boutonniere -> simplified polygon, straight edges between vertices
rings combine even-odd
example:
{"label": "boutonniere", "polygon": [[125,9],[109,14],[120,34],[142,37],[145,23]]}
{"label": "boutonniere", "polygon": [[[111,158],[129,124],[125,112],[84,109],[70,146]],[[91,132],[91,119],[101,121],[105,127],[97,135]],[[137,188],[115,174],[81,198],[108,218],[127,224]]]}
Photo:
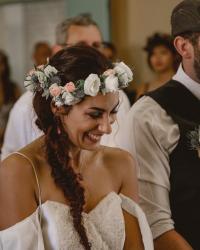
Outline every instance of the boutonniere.
{"label": "boutonniere", "polygon": [[194,130],[189,132],[188,136],[190,140],[190,145],[192,150],[197,150],[199,158],[200,158],[200,125]]}

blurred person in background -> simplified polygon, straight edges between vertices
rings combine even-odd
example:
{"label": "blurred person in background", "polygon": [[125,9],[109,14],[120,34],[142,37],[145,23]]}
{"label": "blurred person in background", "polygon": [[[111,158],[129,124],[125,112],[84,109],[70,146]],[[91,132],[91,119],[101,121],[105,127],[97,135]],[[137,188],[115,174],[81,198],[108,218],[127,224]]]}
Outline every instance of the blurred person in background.
{"label": "blurred person in background", "polygon": [[144,49],[147,53],[147,60],[149,67],[153,72],[154,73],[154,77],[151,81],[141,84],[140,85],[137,89],[137,94],[136,99],[140,97],[143,94],[147,92],[155,89],[161,86],[169,80],[170,80],[177,70],[180,62],[180,57],[176,51],[174,46],[172,37],[170,35],[162,33],[156,33],[147,39],[147,41],[146,45]]}
{"label": "blurred person in background", "polygon": [[54,45],[52,49],[54,54],[67,46],[72,46],[77,44],[84,45],[84,44],[92,47],[98,50],[101,50],[103,46],[102,43],[102,35],[97,24],[91,17],[89,14],[81,14],[79,15],[65,20],[56,26],[56,45]]}
{"label": "blurred person in background", "polygon": [[112,61],[115,61],[117,58],[117,51],[115,45],[113,43],[104,41],[102,44],[103,45],[102,48],[102,52],[106,57],[107,58]]}
{"label": "blurred person in background", "polygon": [[[43,134],[41,130],[39,130],[35,124],[36,117],[32,104],[33,96],[31,92],[27,91],[18,101],[12,110],[9,119],[8,125],[6,129],[5,138],[4,143],[2,149],[2,160],[11,153],[23,147],[31,142]],[[84,14],[71,18],[67,19],[58,25],[56,29],[56,45],[52,47],[53,54],[65,47],[78,44],[84,44],[92,47],[100,51],[101,51],[102,47],[102,36],[100,31],[95,21],[88,15]],[[118,128],[123,121],[125,114],[130,110],[130,104],[127,97],[121,89],[120,94],[120,105],[119,110],[117,116],[118,123],[115,123],[114,125],[112,134],[103,136],[102,141],[103,145],[111,146],[115,146],[116,144],[115,138],[118,131]]]}
{"label": "blurred person in background", "polygon": [[33,53],[32,57],[35,64],[35,66],[43,65],[47,63],[47,58],[50,58],[52,54],[52,51],[50,45],[46,42],[37,42],[34,47],[33,52]]}
{"label": "blurred person in background", "polygon": [[0,151],[2,146],[4,135],[5,130],[8,119],[9,113],[13,105],[20,95],[20,91],[16,84],[11,80],[11,72],[7,55],[1,50],[0,51]]}

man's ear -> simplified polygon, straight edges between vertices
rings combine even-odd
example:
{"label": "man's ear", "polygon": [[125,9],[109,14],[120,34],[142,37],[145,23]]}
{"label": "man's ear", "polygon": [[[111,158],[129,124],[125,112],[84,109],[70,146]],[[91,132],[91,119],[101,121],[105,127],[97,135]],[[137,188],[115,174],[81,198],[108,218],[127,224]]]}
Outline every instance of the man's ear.
{"label": "man's ear", "polygon": [[193,47],[190,41],[181,36],[177,36],[174,40],[174,45],[176,49],[181,56],[182,58],[187,59],[191,59],[193,54]]}

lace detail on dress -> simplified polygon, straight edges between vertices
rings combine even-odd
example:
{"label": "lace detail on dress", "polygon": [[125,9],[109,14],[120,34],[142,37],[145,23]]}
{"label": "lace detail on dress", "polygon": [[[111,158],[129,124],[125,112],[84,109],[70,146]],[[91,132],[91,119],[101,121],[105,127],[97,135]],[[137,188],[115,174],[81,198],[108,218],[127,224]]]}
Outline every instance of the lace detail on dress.
{"label": "lace detail on dress", "polygon": [[[91,212],[87,213],[83,213],[83,220],[89,240],[92,245],[92,250],[108,250],[112,249],[119,250],[123,249],[124,242],[125,238],[125,234],[124,221],[121,206],[121,201],[118,195],[113,192],[105,197]],[[53,232],[56,239],[54,242],[52,241],[48,249],[53,249],[66,250],[66,245],[68,249],[83,249],[82,245],[79,242],[79,236],[74,228],[69,206],[55,202],[47,201],[46,204],[43,204],[43,219],[44,217],[43,225],[43,234],[48,233],[47,228],[52,227],[57,229]],[[54,248],[55,244],[59,242],[59,248]],[[48,222],[53,217],[55,221]]]}

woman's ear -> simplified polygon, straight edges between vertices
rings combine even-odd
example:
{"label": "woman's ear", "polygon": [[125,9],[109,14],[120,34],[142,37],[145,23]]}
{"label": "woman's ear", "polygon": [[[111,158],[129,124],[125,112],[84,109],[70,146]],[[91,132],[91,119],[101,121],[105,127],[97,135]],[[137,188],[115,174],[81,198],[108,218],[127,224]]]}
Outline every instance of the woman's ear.
{"label": "woman's ear", "polygon": [[174,45],[176,49],[183,59],[191,59],[193,54],[193,47],[190,41],[188,40],[190,39],[185,39],[185,38],[181,36],[177,36],[174,40]]}
{"label": "woman's ear", "polygon": [[55,116],[66,115],[66,108],[63,106],[57,107],[52,101],[51,104],[51,109],[53,113]]}

